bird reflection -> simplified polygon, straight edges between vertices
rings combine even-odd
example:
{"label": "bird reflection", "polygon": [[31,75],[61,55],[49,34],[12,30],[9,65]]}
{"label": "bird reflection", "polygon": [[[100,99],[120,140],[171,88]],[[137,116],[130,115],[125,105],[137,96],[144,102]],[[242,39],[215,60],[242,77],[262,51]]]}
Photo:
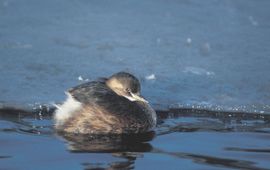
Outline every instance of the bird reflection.
{"label": "bird reflection", "polygon": [[149,143],[146,143],[151,140],[155,137],[155,133],[153,132],[149,132],[147,133],[140,134],[120,135],[88,135],[69,133],[58,133],[58,135],[62,137],[67,141],[68,145],[68,149],[72,152],[77,152],[104,153],[125,152],[147,152],[151,151],[152,147]]}
{"label": "bird reflection", "polygon": [[98,165],[94,163],[85,163],[81,164],[88,170],[93,169],[133,169],[136,159],[146,152],[151,152],[153,148],[148,142],[155,137],[155,132],[149,132],[141,134],[123,135],[86,135],[70,133],[58,133],[58,135],[65,139],[68,144],[68,150],[73,153],[111,153],[115,157],[123,158],[125,161],[114,162],[108,165],[106,165],[110,167],[103,167],[103,168]]}

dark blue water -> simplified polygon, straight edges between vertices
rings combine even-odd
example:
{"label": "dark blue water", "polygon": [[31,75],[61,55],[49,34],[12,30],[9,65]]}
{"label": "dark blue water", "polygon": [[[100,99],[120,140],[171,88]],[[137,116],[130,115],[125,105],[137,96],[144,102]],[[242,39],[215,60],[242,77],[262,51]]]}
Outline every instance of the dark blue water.
{"label": "dark blue water", "polygon": [[219,110],[239,110],[255,112],[269,112],[270,60],[270,33],[269,12],[270,2],[266,0],[259,1],[253,0],[228,0],[224,1],[210,0],[202,1],[184,0],[180,1],[176,0],[167,1],[161,0],[148,1],[122,0],[115,2],[107,0],[50,1],[22,0],[0,0],[0,54],[1,58],[0,67],[0,83],[1,101],[7,103],[28,103],[39,102],[43,103],[58,102],[64,99],[64,90],[79,83],[78,78],[93,80],[101,76],[108,76],[115,72],[122,70],[130,71],[141,79],[143,87],[143,93],[154,105],[165,107],[189,107],[196,106]]}
{"label": "dark blue water", "polygon": [[[105,0],[49,0],[45,1],[29,0],[0,0],[0,134],[0,169],[92,169],[96,168],[131,169],[269,169],[269,156],[270,70],[270,29],[269,16],[270,0],[228,0],[224,1],[212,0],[150,0],[146,1],[124,0],[115,1]],[[159,125],[156,129],[154,138],[130,143],[135,137],[108,137],[75,137],[54,133],[51,115],[52,103],[60,103],[65,99],[64,90],[83,82],[112,74],[119,71],[129,71],[141,80],[143,94],[159,113]],[[209,109],[213,112],[204,112]]]}
{"label": "dark blue water", "polygon": [[163,111],[158,111],[158,125],[154,133],[131,136],[83,136],[75,134],[61,134],[54,132],[51,118],[53,110],[39,109],[30,112],[12,108],[7,108],[0,111],[0,148],[1,152],[0,157],[0,163],[1,169],[114,169],[269,169],[270,147],[269,143],[270,135],[270,116],[261,114],[214,112],[182,109]]}

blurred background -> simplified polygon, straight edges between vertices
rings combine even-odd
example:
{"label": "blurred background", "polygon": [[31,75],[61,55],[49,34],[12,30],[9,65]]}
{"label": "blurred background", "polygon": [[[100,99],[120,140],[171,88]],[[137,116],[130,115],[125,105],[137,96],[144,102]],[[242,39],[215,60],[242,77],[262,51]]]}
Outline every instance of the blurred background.
{"label": "blurred background", "polygon": [[124,0],[117,1],[105,0],[49,0],[45,1],[27,0],[0,0],[0,103],[18,104],[51,103],[64,101],[65,97],[64,91],[68,88],[83,82],[112,74],[119,71],[127,71],[136,75],[142,82],[142,94],[157,108],[179,107],[204,108],[218,110],[270,113],[270,32],[270,1],[262,0],[258,3],[253,0],[209,0],[205,1],[195,0],[150,0],[146,1]]}

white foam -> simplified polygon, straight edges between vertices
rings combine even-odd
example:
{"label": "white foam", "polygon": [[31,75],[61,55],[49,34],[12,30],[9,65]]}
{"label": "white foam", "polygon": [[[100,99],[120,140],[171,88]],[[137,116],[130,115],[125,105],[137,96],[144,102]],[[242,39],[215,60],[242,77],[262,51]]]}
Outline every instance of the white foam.
{"label": "white foam", "polygon": [[187,38],[186,42],[188,42],[186,43],[190,45],[192,43],[192,39],[191,38]]}
{"label": "white foam", "polygon": [[89,81],[89,79],[85,79],[80,75],[78,78],[79,81]]}
{"label": "white foam", "polygon": [[249,16],[249,20],[253,26],[258,26],[258,22],[255,20],[253,16]]}
{"label": "white foam", "polygon": [[79,76],[78,79],[79,81],[83,81],[83,80],[82,76]]}
{"label": "white foam", "polygon": [[63,124],[63,123],[75,113],[76,113],[76,111],[80,109],[82,104],[78,101],[73,98],[70,94],[66,92],[67,98],[67,99],[63,104],[59,106],[60,105],[54,105],[58,108],[57,109],[55,113],[54,118],[56,121],[56,126],[59,125]]}
{"label": "white foam", "polygon": [[156,78],[155,74],[152,74],[145,77],[147,80],[155,80]]}
{"label": "white foam", "polygon": [[206,70],[206,69],[195,67],[184,67],[186,68],[182,71],[185,73],[191,73],[197,75],[201,75],[214,76],[215,74],[214,72]]}

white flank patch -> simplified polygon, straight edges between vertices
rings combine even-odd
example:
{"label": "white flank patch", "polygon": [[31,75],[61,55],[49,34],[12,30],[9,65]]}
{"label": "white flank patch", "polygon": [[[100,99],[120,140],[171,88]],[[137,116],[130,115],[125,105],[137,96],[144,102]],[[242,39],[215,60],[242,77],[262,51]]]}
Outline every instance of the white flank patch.
{"label": "white flank patch", "polygon": [[61,105],[54,105],[58,108],[57,109],[55,113],[54,118],[56,121],[56,126],[63,124],[63,123],[75,113],[76,113],[76,111],[80,109],[82,104],[78,101],[73,98],[67,91],[66,94],[68,97],[66,101]]}

